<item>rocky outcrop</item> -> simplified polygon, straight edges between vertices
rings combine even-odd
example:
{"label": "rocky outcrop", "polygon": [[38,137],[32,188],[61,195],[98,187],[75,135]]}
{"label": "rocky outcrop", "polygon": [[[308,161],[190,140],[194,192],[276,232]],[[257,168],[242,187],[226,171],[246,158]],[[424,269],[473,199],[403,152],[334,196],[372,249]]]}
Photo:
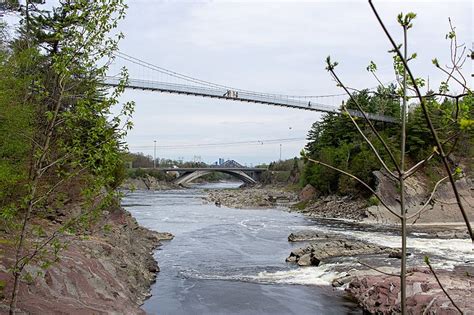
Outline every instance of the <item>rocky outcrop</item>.
{"label": "rocky outcrop", "polygon": [[[450,182],[446,181],[440,185],[433,196],[431,201],[422,213],[409,220],[409,223],[456,222],[462,222],[463,218],[456,203],[456,201]],[[405,185],[406,205],[407,215],[415,214],[426,202],[431,194],[432,188],[427,185],[427,180],[415,177],[411,177],[406,180]],[[377,179],[376,193],[381,196],[391,209],[397,213],[400,212],[399,190],[397,182],[382,172],[375,171],[374,174]],[[456,181],[456,186],[461,196],[469,218],[474,218],[474,192],[472,180],[468,176]],[[386,208],[380,205],[374,205],[367,208],[366,214],[367,218],[366,221],[373,221],[381,223],[398,223],[398,219],[388,212]]]}
{"label": "rocky outcrop", "polygon": [[137,178],[127,178],[121,186],[121,189],[128,190],[160,190],[179,189],[180,187],[176,185],[171,182],[161,180],[158,180],[152,176],[146,175],[145,177]]}
{"label": "rocky outcrop", "polygon": [[342,218],[357,221],[364,220],[367,216],[366,210],[367,202],[366,200],[358,198],[351,198],[347,196],[342,197],[335,195],[322,197],[308,204],[304,208],[292,207],[292,210],[300,212],[310,217],[321,218]]}
{"label": "rocky outcrop", "polygon": [[[360,261],[360,266],[341,273],[339,277],[333,280],[332,286],[344,288],[369,314],[400,314],[400,278],[390,274],[397,274],[400,270],[394,265],[378,266],[376,270]],[[329,262],[331,263],[343,261],[345,256],[352,261],[356,256],[371,257],[375,259],[388,258],[401,259],[401,250],[380,246],[359,240],[347,239],[341,236],[313,231],[303,231],[289,234],[288,240],[292,242],[310,241],[309,245],[292,251],[286,261],[298,264],[300,266],[319,266]],[[407,314],[455,314],[459,313],[441,289],[429,268],[412,268],[407,275]],[[474,266],[470,265],[455,266],[454,271],[442,270],[435,271],[440,281],[458,306],[463,310],[464,314],[474,314],[474,304],[470,303],[474,296]]]}
{"label": "rocky outcrop", "polygon": [[317,196],[317,191],[311,184],[307,184],[301,191],[299,194],[299,200],[303,202],[305,202],[309,201],[313,199]]}
{"label": "rocky outcrop", "polygon": [[289,242],[301,242],[318,240],[331,238],[336,236],[332,234],[322,233],[314,231],[301,231],[299,232],[294,232],[289,234],[288,239]]}
{"label": "rocky outcrop", "polygon": [[[394,216],[374,197],[367,199],[359,197],[354,197],[333,195],[320,197],[316,200],[309,198],[311,189],[305,187],[300,195],[301,202],[291,209],[303,213],[308,216],[318,218],[330,218],[347,219],[355,221],[361,221],[369,223],[398,224],[400,220]],[[407,223],[463,222],[463,217],[457,205],[450,183],[447,181],[439,185],[430,202],[424,209],[422,213],[411,218]],[[405,194],[406,198],[406,208],[408,216],[416,214],[429,198],[432,188],[427,185],[428,180],[421,178],[411,177],[406,180]],[[375,171],[376,180],[376,192],[396,214],[400,212],[400,207],[398,182],[380,171]],[[474,187],[471,178],[465,177],[455,183],[459,191],[469,218],[474,218]]]}
{"label": "rocky outcrop", "polygon": [[[106,218],[103,223],[97,226],[95,231],[81,237],[66,236],[67,247],[59,252],[59,260],[47,268],[43,269],[33,263],[25,269],[32,278],[24,279],[20,285],[18,304],[19,311],[34,314],[108,314],[112,313],[131,314],[145,314],[140,308],[141,303],[150,295],[150,286],[155,280],[159,268],[152,254],[153,250],[160,244],[160,240],[173,238],[170,233],[156,233],[139,226],[136,221],[128,212],[119,208],[106,214]],[[1,246],[6,255],[0,258],[0,281],[7,284],[2,293],[4,299],[1,305],[0,312],[7,310],[7,304],[11,289],[12,278],[10,273],[6,273],[6,267],[12,264],[13,251],[11,247]],[[50,223],[49,229],[54,229],[54,223]]]}
{"label": "rocky outcrop", "polygon": [[205,199],[209,202],[229,207],[238,208],[268,208],[282,205],[286,206],[297,201],[297,196],[295,192],[275,187],[247,187],[239,189],[230,189],[209,191]]}
{"label": "rocky outcrop", "polygon": [[317,266],[322,262],[326,261],[330,258],[337,257],[374,254],[389,253],[393,250],[390,248],[381,246],[357,240],[340,239],[328,238],[324,237],[317,241],[311,242],[308,246],[294,250],[290,254],[285,261],[290,262],[294,262],[301,266]]}
{"label": "rocky outcrop", "polygon": [[[348,283],[346,290],[352,294],[359,302],[362,307],[369,312],[375,314],[395,314],[400,313],[400,277],[378,274],[376,275],[365,275],[353,277]],[[442,290],[430,270],[425,268],[418,268],[409,271],[407,278],[407,302],[408,314],[460,314]],[[440,270],[435,272],[443,286],[460,309],[466,314],[474,314],[474,303],[471,302],[474,298],[474,279],[472,275],[474,271],[474,267],[458,267],[453,271]]]}

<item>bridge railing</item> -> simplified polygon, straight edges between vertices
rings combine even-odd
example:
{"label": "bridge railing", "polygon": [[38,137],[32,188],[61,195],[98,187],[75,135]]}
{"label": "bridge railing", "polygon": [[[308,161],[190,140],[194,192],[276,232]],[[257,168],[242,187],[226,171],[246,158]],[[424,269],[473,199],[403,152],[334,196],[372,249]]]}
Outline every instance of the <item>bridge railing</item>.
{"label": "bridge railing", "polygon": [[[342,113],[340,109],[335,107],[294,98],[288,96],[273,94],[258,93],[239,90],[234,91],[233,96],[227,96],[229,91],[224,88],[215,87],[215,88],[206,87],[162,82],[137,79],[130,79],[127,84],[127,88],[138,89],[151,90],[174,93],[196,95],[243,101],[255,102],[283,106],[308,110],[339,114]],[[369,119],[387,122],[398,122],[395,118],[377,114],[365,113]],[[117,86],[121,82],[119,78],[107,76],[103,81],[104,85]],[[362,113],[356,110],[348,110],[352,116],[363,117]]]}

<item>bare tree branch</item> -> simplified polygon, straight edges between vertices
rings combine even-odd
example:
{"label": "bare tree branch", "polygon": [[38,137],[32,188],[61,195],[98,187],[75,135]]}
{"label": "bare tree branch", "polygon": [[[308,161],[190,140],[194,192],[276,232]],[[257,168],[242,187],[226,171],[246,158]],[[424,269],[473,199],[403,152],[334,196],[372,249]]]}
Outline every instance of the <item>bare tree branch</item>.
{"label": "bare tree branch", "polygon": [[388,211],[396,217],[401,219],[401,216],[395,213],[385,202],[369,185],[362,180],[355,176],[338,168],[325,163],[311,158],[307,158],[307,160],[313,162],[313,163],[321,165],[345,175],[355,180],[361,184],[375,196]]}
{"label": "bare tree branch", "polygon": [[357,260],[357,264],[358,263],[368,268],[378,272],[382,274],[384,274],[390,276],[400,277],[400,275],[398,274],[391,273],[383,271],[375,267],[371,266],[370,265],[363,262],[359,260]]}
{"label": "bare tree branch", "polygon": [[355,120],[350,114],[346,106],[343,105],[343,110],[347,113],[353,124],[355,126],[359,133],[370,147],[377,158],[385,170],[394,178],[398,178],[398,176],[393,173],[388,167],[378,152],[369,139],[368,139],[360,128]]}
{"label": "bare tree branch", "polygon": [[[332,74],[336,81],[346,92],[349,96],[351,100],[355,103],[358,109],[362,114],[369,126],[372,131],[376,136],[382,144],[389,155],[399,174],[400,173],[400,169],[398,164],[393,154],[386,143],[381,136],[377,131],[370,120],[365,113],[360,105],[357,101],[341,81],[336,74],[331,66],[328,66],[328,70]],[[381,161],[382,165],[388,170],[389,174],[395,178],[398,177],[390,171],[383,161]],[[367,139],[363,133],[361,133],[373,150],[375,153],[375,149],[371,143]],[[376,154],[380,161],[381,159],[377,152]],[[349,117],[353,120],[352,116],[350,114]],[[345,109],[347,113],[347,109],[345,108]]]}
{"label": "bare tree branch", "polygon": [[432,154],[423,160],[422,160],[415,165],[411,168],[405,172],[404,177],[405,179],[408,178],[413,175],[422,167],[436,155],[436,153],[432,153]]}
{"label": "bare tree branch", "polygon": [[448,76],[452,78],[466,90],[471,92],[472,93],[471,89],[465,84],[458,79],[453,75],[446,70],[441,67],[440,65],[436,65],[436,68],[440,69],[443,73],[447,74]]}
{"label": "bare tree branch", "polygon": [[426,121],[434,139],[439,151],[446,171],[449,177],[450,182],[452,186],[456,199],[464,220],[469,233],[471,239],[474,245],[474,235],[469,219],[465,210],[455,183],[454,177],[452,176],[448,160],[446,155],[441,144],[426,107],[426,105],[413,75],[407,63],[404,59],[398,47],[394,41],[380,17],[371,0],[368,1],[376,17],[398,56],[400,57],[406,69],[408,74],[412,80],[415,91],[420,101],[420,105],[423,111]]}
{"label": "bare tree branch", "polygon": [[66,181],[70,179],[74,176],[76,176],[86,169],[87,168],[81,168],[81,169],[70,175],[69,177],[65,177],[60,180],[54,185],[45,193],[39,198],[37,199],[33,202],[33,206],[34,206],[47,197],[58,187]]}
{"label": "bare tree branch", "polygon": [[428,257],[426,255],[425,257],[425,262],[428,266],[434,277],[435,277],[436,281],[444,293],[446,295],[453,305],[459,312],[461,315],[465,314],[463,312],[457,305],[448,293],[442,284],[433,268],[432,267]]}
{"label": "bare tree branch", "polygon": [[415,213],[407,217],[407,219],[412,219],[412,218],[417,216],[420,215],[429,204],[433,198],[435,193],[436,193],[438,187],[441,183],[447,179],[448,179],[448,176],[446,176],[438,181],[435,185],[428,199],[427,200],[419,210]]}

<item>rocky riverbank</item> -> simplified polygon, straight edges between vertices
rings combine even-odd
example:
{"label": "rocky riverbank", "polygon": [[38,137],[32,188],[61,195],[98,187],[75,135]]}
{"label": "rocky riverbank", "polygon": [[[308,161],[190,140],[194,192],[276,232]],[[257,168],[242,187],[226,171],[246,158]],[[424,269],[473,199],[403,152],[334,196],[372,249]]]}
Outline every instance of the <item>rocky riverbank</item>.
{"label": "rocky riverbank", "polygon": [[[347,276],[345,290],[357,299],[362,307],[370,313],[383,314],[392,314],[400,313],[400,279],[398,276],[384,275],[379,273],[367,272]],[[407,276],[407,305],[409,314],[459,314],[459,312],[443,291],[433,274],[428,268],[409,268]],[[453,271],[443,270],[436,270],[435,273],[443,287],[447,291],[454,302],[465,314],[474,314],[474,305],[472,301],[474,297],[474,266],[455,267]]]}
{"label": "rocky riverbank", "polygon": [[[67,247],[59,252],[59,260],[44,270],[33,264],[27,267],[25,272],[32,277],[24,278],[20,285],[18,301],[18,312],[36,314],[108,314],[112,313],[131,314],[145,314],[139,307],[150,294],[150,286],[155,280],[159,267],[153,257],[153,250],[160,245],[160,240],[168,240],[172,238],[171,234],[154,232],[139,226],[134,218],[125,210],[118,208],[106,213],[104,220],[94,231],[80,237],[72,236],[66,237]],[[4,284],[1,296],[0,313],[6,312],[11,289],[12,277],[6,267],[12,265],[13,249],[9,242],[1,242],[0,273],[0,282]],[[46,221],[41,223],[49,230],[54,230],[57,224],[53,221]]]}
{"label": "rocky riverbank", "polygon": [[351,198],[346,196],[342,197],[340,196],[332,195],[319,198],[315,200],[302,200],[291,209],[301,213],[309,217],[316,218],[332,218],[343,219],[360,222],[366,220],[369,216],[366,211],[367,207],[367,201],[360,198]]}
{"label": "rocky riverbank", "polygon": [[213,190],[209,191],[205,199],[206,200],[217,205],[221,205],[234,208],[267,208],[279,206],[283,206],[287,207],[297,202],[298,200],[297,192],[279,187],[261,186],[257,187],[246,187],[238,189],[231,189]]}
{"label": "rocky riverbank", "polygon": [[[341,270],[340,276],[333,280],[333,286],[341,288],[351,294],[367,312],[379,314],[395,314],[400,312],[400,277],[389,274],[396,274],[400,270],[396,266],[401,254],[399,250],[354,239],[350,239],[336,235],[310,231],[289,234],[289,242],[305,242],[305,246],[293,250],[287,258],[287,262],[294,263],[303,268],[310,266],[319,266],[336,261],[340,263],[349,260],[355,262],[350,270]],[[409,314],[459,314],[453,304],[442,290],[432,272],[426,266],[408,269],[407,280],[407,303],[409,310]],[[462,309],[465,314],[474,314],[474,305],[469,302],[474,296],[474,267],[471,263],[461,266],[457,266],[452,270],[436,270],[436,275],[458,307]],[[394,264],[390,263],[386,266],[376,266],[382,273],[373,269],[368,265],[358,260],[371,261],[371,265],[383,259],[394,259]]]}
{"label": "rocky riverbank", "polygon": [[147,175],[139,178],[127,178],[121,186],[121,189],[126,190],[162,190],[177,189],[181,188],[181,187],[171,182],[163,180],[157,180],[154,176]]}
{"label": "rocky riverbank", "polygon": [[[317,191],[311,185],[307,185],[299,195],[299,202],[293,209],[313,218],[331,218],[346,219],[361,222],[381,224],[399,224],[399,219],[394,216],[383,206],[376,197],[366,198],[333,195],[327,196],[319,196]],[[453,192],[449,182],[442,183],[433,194],[429,186],[422,178],[410,177],[406,182],[406,211],[409,224],[427,224],[463,222],[464,220],[458,206]],[[395,181],[383,173],[378,171],[373,173],[377,177],[376,192],[395,213],[400,213],[399,190]],[[474,217],[474,187],[472,178],[466,177],[455,182],[465,207],[469,219]],[[417,215],[420,208],[424,209]]]}

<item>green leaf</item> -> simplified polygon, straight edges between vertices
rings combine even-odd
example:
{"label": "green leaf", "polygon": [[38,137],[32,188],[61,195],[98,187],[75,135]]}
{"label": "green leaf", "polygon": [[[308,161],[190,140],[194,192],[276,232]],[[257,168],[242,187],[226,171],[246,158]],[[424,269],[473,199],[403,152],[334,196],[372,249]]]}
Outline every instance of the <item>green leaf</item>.
{"label": "green leaf", "polygon": [[430,261],[429,257],[425,255],[424,257],[424,261],[426,265],[430,265]]}

